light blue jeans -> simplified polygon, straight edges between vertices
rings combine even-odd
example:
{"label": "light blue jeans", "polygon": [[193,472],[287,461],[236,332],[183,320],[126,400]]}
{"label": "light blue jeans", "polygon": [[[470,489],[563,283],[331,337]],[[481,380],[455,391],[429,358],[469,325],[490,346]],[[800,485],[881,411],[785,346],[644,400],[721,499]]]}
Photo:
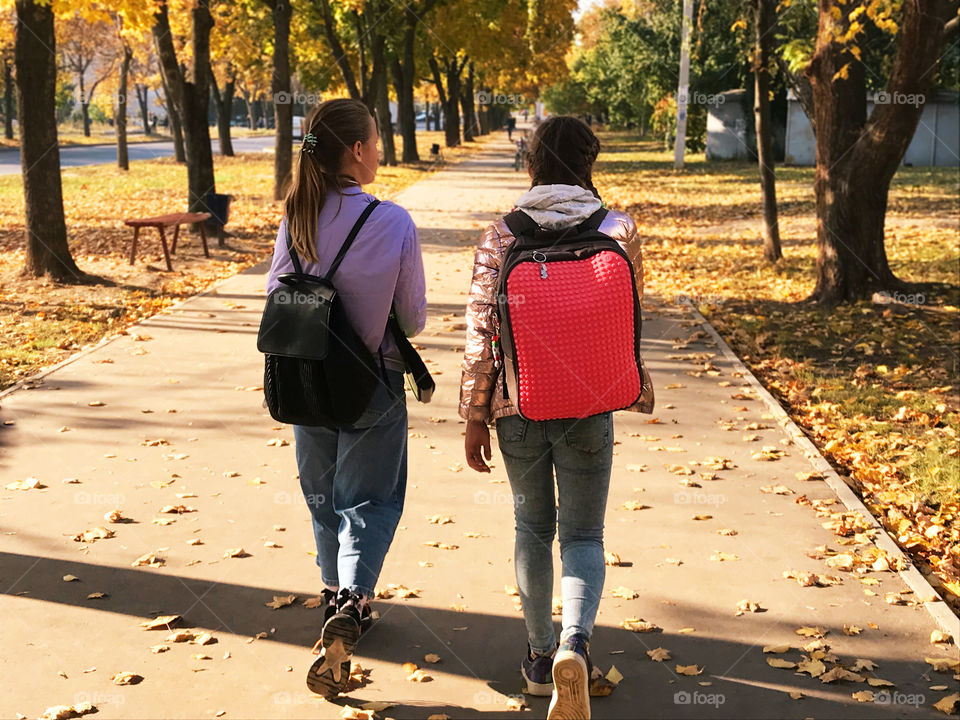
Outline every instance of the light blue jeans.
{"label": "light blue jeans", "polygon": [[301,487],[312,518],[317,550],[316,564],[320,567],[323,581],[329,587],[345,587],[372,598],[385,556],[391,544],[403,509],[407,471],[407,415],[403,373],[387,370],[386,374],[389,386],[381,379],[367,409],[353,426],[335,429],[294,425],[294,434]]}
{"label": "light blue jeans", "polygon": [[[517,415],[500,418],[496,423],[498,442],[512,489],[516,522],[515,569],[531,650],[540,654],[552,652],[557,642],[551,614],[553,579],[553,542],[558,526],[562,566],[561,589],[563,604],[561,642],[576,632],[591,637],[605,578],[603,539],[604,518],[612,464],[613,436],[612,413],[605,413],[588,418],[539,422],[526,420]],[[557,496],[554,491],[554,469],[556,473]]]}

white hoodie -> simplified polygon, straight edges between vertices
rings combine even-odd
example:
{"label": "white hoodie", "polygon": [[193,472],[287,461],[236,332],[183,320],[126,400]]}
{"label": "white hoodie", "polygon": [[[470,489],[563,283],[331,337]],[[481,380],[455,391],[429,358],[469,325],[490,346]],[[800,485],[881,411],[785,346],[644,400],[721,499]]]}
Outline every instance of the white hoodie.
{"label": "white hoodie", "polygon": [[559,229],[575,225],[588,218],[602,206],[601,202],[591,191],[579,186],[563,184],[536,185],[520,197],[515,206],[527,214],[545,230]]}

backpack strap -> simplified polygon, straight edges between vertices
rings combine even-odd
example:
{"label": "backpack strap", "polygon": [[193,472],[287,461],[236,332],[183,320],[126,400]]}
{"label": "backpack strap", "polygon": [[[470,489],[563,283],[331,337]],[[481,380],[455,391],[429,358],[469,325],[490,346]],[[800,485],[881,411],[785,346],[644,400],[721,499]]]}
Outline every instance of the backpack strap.
{"label": "backpack strap", "polygon": [[325,277],[328,282],[331,281],[332,277],[338,268],[361,228],[373,211],[380,203],[379,199],[375,199],[366,206],[347,236]]}
{"label": "backpack strap", "polygon": [[294,249],[293,242],[289,227],[289,219],[286,226],[286,237],[287,249],[292,261],[296,274],[303,274],[303,270],[297,253]]}
{"label": "backpack strap", "polygon": [[503,217],[504,221],[517,241],[520,241],[522,237],[532,238],[537,230],[540,229],[538,224],[526,213],[521,210],[515,210]]}
{"label": "backpack strap", "polygon": [[605,207],[601,207],[585,220],[578,226],[578,231],[582,232],[590,230],[597,230],[609,212]]}
{"label": "backpack strap", "polygon": [[[341,246],[330,268],[323,278],[329,282],[336,271],[339,267],[347,252],[353,243],[359,231],[375,208],[380,204],[380,200],[375,199],[366,206],[349,232],[346,239]],[[302,274],[303,270],[297,253],[294,249],[288,223],[287,228],[287,246],[295,271]]]}

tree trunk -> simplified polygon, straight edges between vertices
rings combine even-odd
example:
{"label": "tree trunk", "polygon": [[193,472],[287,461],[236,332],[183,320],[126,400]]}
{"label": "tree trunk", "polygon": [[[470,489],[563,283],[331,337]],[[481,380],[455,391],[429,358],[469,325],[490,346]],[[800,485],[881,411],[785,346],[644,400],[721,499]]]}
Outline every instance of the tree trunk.
{"label": "tree trunk", "polygon": [[460,93],[460,101],[463,117],[463,138],[464,142],[470,142],[474,140],[477,127],[474,100],[474,79],[473,62],[468,64],[468,72]]}
{"label": "tree trunk", "polygon": [[222,156],[234,156],[230,131],[230,122],[232,114],[232,105],[234,90],[234,80],[229,77],[222,94],[217,84],[215,74],[211,73],[211,93],[217,113],[219,149]]}
{"label": "tree trunk", "polygon": [[173,104],[167,82],[161,70],[160,76],[164,94],[164,99],[174,147],[174,153],[175,161],[179,163],[186,163],[186,158],[183,137],[179,113],[175,105]]}
{"label": "tree trunk", "polygon": [[413,84],[407,73],[406,47],[404,47],[405,61],[402,65],[398,58],[394,57],[392,64],[395,88],[398,100],[398,119],[402,141],[402,153],[401,162],[406,163],[414,163],[420,161],[416,138],[416,117],[413,93]]}
{"label": "tree trunk", "polygon": [[446,77],[446,88],[441,75],[439,65],[434,57],[430,57],[430,64],[441,105],[443,105],[445,141],[446,147],[456,147],[460,142],[459,113],[458,107],[460,86],[459,75],[461,67],[455,58],[444,59],[444,69]]}
{"label": "tree trunk", "polygon": [[37,277],[47,275],[59,280],[83,277],[70,253],[67,241],[63,202],[55,109],[56,75],[57,71],[55,45],[54,17],[50,4],[40,5],[33,0],[16,0],[15,57],[18,115],[21,128],[29,128],[29,132],[20,131],[22,172],[26,214],[26,248],[24,274]]}
{"label": "tree trunk", "polygon": [[9,140],[14,140],[13,122],[14,116],[14,97],[15,93],[11,62],[7,59],[4,59],[4,137]]}
{"label": "tree trunk", "polygon": [[[416,31],[419,17],[408,7],[405,13],[405,23],[402,47],[402,63],[400,58],[394,59],[394,73],[397,86],[398,108],[398,117],[403,143],[402,162],[407,163],[420,162],[416,138],[416,114],[414,96],[414,85],[416,80],[415,59]],[[433,3],[427,2],[427,11]]]}
{"label": "tree trunk", "polygon": [[886,92],[888,103],[878,102],[868,120],[866,113],[865,66],[834,38],[847,32],[849,21],[843,0],[819,0],[819,26],[815,53],[805,72],[812,85],[816,129],[816,171],[814,184],[818,222],[817,237],[817,282],[810,299],[828,306],[868,298],[873,291],[910,290],[890,269],[884,246],[884,224],[889,185],[915,132],[933,77],[950,8],[949,0],[913,0],[904,3],[894,60]]}
{"label": "tree trunk", "polygon": [[292,9],[289,0],[266,0],[272,10],[274,22],[274,39],[272,91],[274,96],[275,132],[275,158],[274,200],[283,200],[291,176],[293,132],[292,125],[292,105],[289,54],[289,40]]}
{"label": "tree trunk", "polygon": [[83,135],[89,138],[91,134],[90,130],[89,107],[89,102],[86,94],[85,87],[84,73],[80,72],[78,75],[79,80],[80,98],[81,111],[82,117]]}
{"label": "tree trunk", "polygon": [[178,63],[170,32],[166,1],[162,2],[157,12],[153,31],[161,67],[170,95],[171,104],[177,108],[182,124],[188,173],[188,211],[201,212],[206,209],[205,198],[208,193],[215,192],[215,186],[208,120],[210,64],[210,33],[213,23],[209,10],[209,0],[199,0],[191,12],[192,20],[193,67],[190,79],[185,77]]}
{"label": "tree trunk", "polygon": [[148,104],[148,99],[149,87],[145,85],[135,84],[135,90],[137,97],[140,115],[144,133],[147,137],[152,134],[150,123]]}
{"label": "tree trunk", "polygon": [[778,222],[773,152],[772,154],[768,64],[770,45],[773,39],[773,31],[776,19],[771,0],[755,0],[755,37],[754,60],[755,93],[754,108],[758,159],[764,218],[763,231],[764,257],[771,262],[777,262],[782,256]]}
{"label": "tree trunk", "polygon": [[129,160],[127,140],[127,92],[129,69],[133,54],[132,49],[124,42],[122,46],[123,54],[119,74],[118,98],[115,122],[117,145],[117,159],[118,167],[123,170],[129,170]]}
{"label": "tree trunk", "polygon": [[386,60],[384,42],[375,44],[374,57],[374,71],[377,77],[374,83],[376,95],[374,100],[383,152],[383,164],[389,166],[397,165],[394,130],[389,103],[389,85],[387,75],[388,70]]}

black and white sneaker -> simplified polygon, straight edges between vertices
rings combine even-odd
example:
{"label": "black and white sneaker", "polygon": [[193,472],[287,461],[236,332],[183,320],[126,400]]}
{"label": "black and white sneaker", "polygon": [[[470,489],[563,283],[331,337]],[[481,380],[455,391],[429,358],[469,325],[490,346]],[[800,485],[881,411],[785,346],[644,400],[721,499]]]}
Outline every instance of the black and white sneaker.
{"label": "black and white sneaker", "polygon": [[361,597],[347,588],[342,588],[338,599],[336,612],[327,619],[324,625],[321,637],[312,650],[320,653],[320,657],[314,661],[307,674],[307,685],[309,689],[327,699],[335,697],[344,691],[350,679],[350,661],[362,631],[361,617],[362,609]]}

